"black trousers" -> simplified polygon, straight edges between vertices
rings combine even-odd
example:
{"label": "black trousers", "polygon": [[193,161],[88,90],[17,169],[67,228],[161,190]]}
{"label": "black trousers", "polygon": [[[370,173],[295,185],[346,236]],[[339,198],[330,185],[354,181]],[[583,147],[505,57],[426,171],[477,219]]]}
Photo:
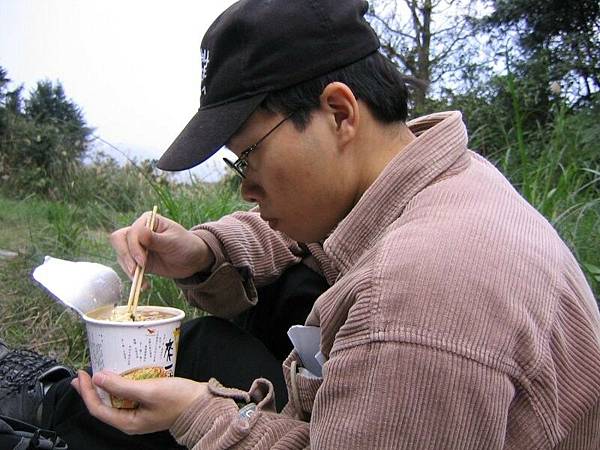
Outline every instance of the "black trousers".
{"label": "black trousers", "polygon": [[[218,379],[223,385],[247,390],[255,379],[260,377],[269,379],[274,385],[277,407],[279,411],[287,402],[287,393],[281,366],[283,360],[292,349],[286,333],[291,325],[303,324],[315,300],[327,287],[325,279],[300,263],[290,268],[274,283],[258,290],[258,305],[233,321],[210,317],[203,317],[182,324],[175,375],[198,381],[206,381],[212,377]],[[69,444],[69,449],[182,449],[167,432],[130,436],[92,417],[77,393],[70,385],[70,378],[55,384],[45,397],[43,407],[43,427],[54,431]]]}

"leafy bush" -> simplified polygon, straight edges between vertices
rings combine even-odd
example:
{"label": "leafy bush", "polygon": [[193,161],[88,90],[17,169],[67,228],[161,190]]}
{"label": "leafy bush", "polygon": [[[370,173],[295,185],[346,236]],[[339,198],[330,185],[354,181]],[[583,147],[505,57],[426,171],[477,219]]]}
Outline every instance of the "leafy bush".
{"label": "leafy bush", "polygon": [[21,98],[22,87],[8,93],[8,80],[5,69],[0,68],[0,174],[4,194],[15,196],[37,193],[53,198],[59,198],[70,188],[63,175],[79,167],[86,152],[91,131],[86,125],[82,114],[78,106],[67,98],[60,82],[40,81],[26,100]]}

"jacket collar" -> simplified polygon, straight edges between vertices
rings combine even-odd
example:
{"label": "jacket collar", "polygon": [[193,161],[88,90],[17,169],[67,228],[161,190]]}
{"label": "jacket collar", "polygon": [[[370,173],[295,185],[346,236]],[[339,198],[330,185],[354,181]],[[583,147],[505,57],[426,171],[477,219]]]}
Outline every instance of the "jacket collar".
{"label": "jacket collar", "polygon": [[467,159],[467,132],[460,112],[454,111],[425,116],[406,123],[417,138],[392,159],[372,185],[368,188],[351,211],[339,224],[323,244],[325,252],[342,275],[357,261],[359,257],[377,241],[385,231],[387,227],[400,217],[407,203],[417,194],[442,175],[461,158]]}

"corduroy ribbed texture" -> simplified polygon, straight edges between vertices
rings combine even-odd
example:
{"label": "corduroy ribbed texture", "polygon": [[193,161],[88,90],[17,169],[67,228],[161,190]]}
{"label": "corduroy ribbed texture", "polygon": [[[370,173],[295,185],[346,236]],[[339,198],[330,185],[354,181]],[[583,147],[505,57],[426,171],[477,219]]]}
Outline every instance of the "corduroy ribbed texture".
{"label": "corduroy ribbed texture", "polygon": [[[258,407],[255,416],[242,423],[221,406],[227,395],[216,395],[208,404],[194,405],[179,421],[189,425],[189,431],[171,430],[179,441],[196,448],[224,448],[225,443],[235,448],[420,449],[540,449],[589,450],[600,448],[600,318],[596,303],[576,260],[547,221],[520,197],[507,181],[487,160],[467,150],[467,135],[459,112],[433,115],[408,123],[419,137],[398,154],[321,247],[308,246],[333,286],[318,299],[306,323],[321,327],[321,350],[327,359],[321,380],[295,375],[298,392],[280,415]],[[219,239],[210,247],[222,252],[217,258],[233,265],[232,282],[264,282],[278,275],[284,268],[299,261],[302,249],[284,236],[274,232],[255,214],[246,212],[199,228]],[[207,283],[185,291],[191,300],[219,287]],[[294,351],[283,365],[289,390],[293,361],[299,362]],[[309,424],[297,418],[310,416]]]}

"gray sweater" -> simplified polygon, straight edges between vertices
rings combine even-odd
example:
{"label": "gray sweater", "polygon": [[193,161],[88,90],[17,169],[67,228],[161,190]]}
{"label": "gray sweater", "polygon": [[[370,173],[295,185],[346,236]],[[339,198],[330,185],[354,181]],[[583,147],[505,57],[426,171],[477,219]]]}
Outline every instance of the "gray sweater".
{"label": "gray sweater", "polygon": [[[352,210],[323,243],[308,246],[331,286],[317,301],[306,323],[321,327],[321,351],[326,358],[321,379],[299,372],[300,360],[294,351],[283,364],[290,400],[280,415],[275,412],[270,381],[257,379],[248,393],[223,387],[215,380],[210,380],[211,401],[194,403],[170,428],[177,441],[191,448],[466,449],[600,449],[600,317],[593,295],[573,255],[548,222],[526,202],[490,163],[467,149],[467,134],[459,112],[430,115],[408,124],[418,137],[393,159]],[[235,214],[195,229],[217,255],[214,269],[208,280],[181,285],[190,302],[226,318],[239,312],[256,302],[254,286],[267,283],[304,256],[303,247],[269,228],[255,212]],[[234,399],[257,402],[257,410],[250,418],[240,417]]]}

